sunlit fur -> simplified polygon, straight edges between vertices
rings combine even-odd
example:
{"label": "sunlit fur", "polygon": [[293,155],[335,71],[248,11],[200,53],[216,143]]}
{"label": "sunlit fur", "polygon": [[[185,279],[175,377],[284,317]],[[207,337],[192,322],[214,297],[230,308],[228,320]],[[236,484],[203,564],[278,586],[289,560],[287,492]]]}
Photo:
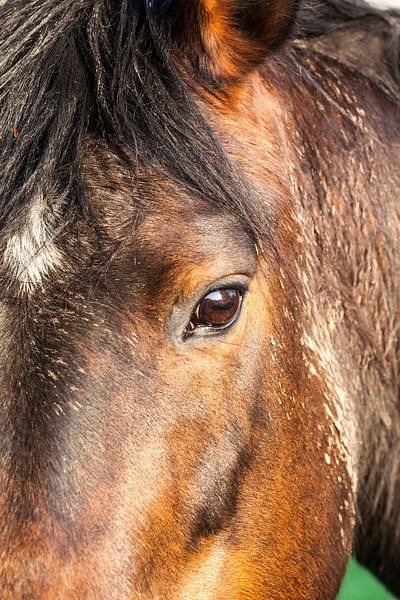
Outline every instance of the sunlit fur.
{"label": "sunlit fur", "polygon": [[[360,1],[296,2],[173,0],[164,12],[153,14],[145,1],[77,0],[9,0],[0,7],[0,249],[0,598],[6,600],[138,600],[335,599],[351,550],[395,592],[400,592],[399,568],[400,526],[397,509],[400,499],[399,329],[400,145],[399,16],[372,9]],[[217,285],[234,286],[236,281],[250,285],[239,320],[230,329],[213,336],[198,331],[189,339],[183,334],[200,297]]]}

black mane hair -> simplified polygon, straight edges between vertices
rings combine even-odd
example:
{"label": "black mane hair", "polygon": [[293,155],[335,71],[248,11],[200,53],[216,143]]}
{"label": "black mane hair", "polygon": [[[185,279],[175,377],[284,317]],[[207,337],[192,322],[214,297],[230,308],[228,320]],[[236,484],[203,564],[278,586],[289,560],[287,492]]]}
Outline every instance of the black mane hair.
{"label": "black mane hair", "polygon": [[[125,150],[146,165],[157,170],[192,194],[233,212],[240,217],[252,238],[263,220],[263,238],[268,227],[265,212],[258,209],[243,177],[230,162],[205,118],[192,97],[192,91],[181,76],[172,52],[166,24],[151,14],[145,0],[122,0],[118,4],[111,0],[8,0],[0,9],[0,131],[3,139],[0,151],[0,171],[2,175],[0,205],[0,231],[16,217],[39,190],[56,199],[65,213],[76,208],[85,214],[85,188],[80,169],[79,160],[86,133],[105,141],[109,148],[129,163]],[[15,127],[18,137],[11,135]]]}
{"label": "black mane hair", "polygon": [[[345,24],[367,16],[374,16],[386,22],[391,25],[395,25],[394,21],[400,17],[400,12],[396,9],[382,9],[374,7],[364,0],[326,0],[323,2],[316,0],[309,0],[300,8],[297,20],[297,29],[296,34],[302,36],[312,36],[321,35],[337,27],[341,27]],[[399,33],[397,30],[396,34],[398,37]]]}
{"label": "black mane hair", "polygon": [[354,28],[362,20],[373,18],[381,25],[380,31],[383,47],[383,59],[391,74],[396,86],[399,86],[399,100],[400,98],[400,10],[388,9],[380,9],[372,6],[363,0],[326,0],[322,2],[318,0],[309,0],[302,5],[298,13],[297,24],[294,34],[295,39],[313,38],[322,36],[336,30],[342,30]]}
{"label": "black mane hair", "polygon": [[[118,4],[111,0],[9,0],[0,6],[0,134],[2,138],[0,154],[1,189],[0,206],[0,231],[14,219],[36,193],[45,192],[68,211],[76,207],[85,214],[85,192],[80,169],[79,158],[85,135],[89,133],[102,139],[117,153],[124,155],[124,148],[143,162],[158,170],[193,194],[234,211],[255,238],[262,230],[264,241],[271,235],[264,203],[253,201],[248,184],[228,159],[206,118],[193,100],[193,91],[181,75],[172,52],[167,23],[151,15],[146,0],[122,0]],[[324,3],[311,0],[300,10],[296,36],[301,38],[318,36],[333,28],[367,14],[373,14],[382,19],[395,21],[395,13],[374,10],[360,0],[330,0]],[[388,50],[392,65],[398,76],[399,30],[394,27]]]}

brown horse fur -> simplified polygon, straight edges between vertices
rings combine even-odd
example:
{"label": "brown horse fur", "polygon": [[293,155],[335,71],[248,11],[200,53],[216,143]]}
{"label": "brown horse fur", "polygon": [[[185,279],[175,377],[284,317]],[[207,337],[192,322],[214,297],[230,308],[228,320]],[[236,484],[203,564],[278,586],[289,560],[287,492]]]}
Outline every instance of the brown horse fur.
{"label": "brown horse fur", "polygon": [[[173,0],[165,12],[151,13],[144,1],[74,0],[8,0],[0,9],[1,198],[0,207],[1,286],[0,295],[0,591],[1,600],[134,600],[334,599],[351,550],[394,591],[400,592],[400,480],[399,327],[400,143],[399,22],[396,14],[341,0],[302,6],[289,39],[297,7],[292,1]],[[196,305],[211,288],[248,286],[239,320],[226,331],[184,333]]]}

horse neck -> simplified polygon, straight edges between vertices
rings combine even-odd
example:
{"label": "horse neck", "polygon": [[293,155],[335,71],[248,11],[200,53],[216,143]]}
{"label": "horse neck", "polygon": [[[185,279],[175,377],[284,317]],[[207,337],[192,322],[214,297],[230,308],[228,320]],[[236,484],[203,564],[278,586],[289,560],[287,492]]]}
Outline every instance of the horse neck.
{"label": "horse neck", "polygon": [[[349,454],[354,484],[359,494],[372,500],[368,506],[361,506],[365,524],[374,514],[386,522],[388,536],[392,535],[390,528],[397,522],[396,507],[400,497],[400,448],[399,364],[400,292],[399,268],[400,210],[398,195],[400,184],[400,131],[397,106],[376,86],[342,67],[316,57],[308,57],[306,63],[308,83],[299,77],[294,80],[287,74],[280,95],[286,122],[284,137],[294,219],[303,250],[296,256],[296,268],[304,293],[304,342],[325,375],[330,396],[329,400]],[[400,541],[398,527],[395,540]]]}

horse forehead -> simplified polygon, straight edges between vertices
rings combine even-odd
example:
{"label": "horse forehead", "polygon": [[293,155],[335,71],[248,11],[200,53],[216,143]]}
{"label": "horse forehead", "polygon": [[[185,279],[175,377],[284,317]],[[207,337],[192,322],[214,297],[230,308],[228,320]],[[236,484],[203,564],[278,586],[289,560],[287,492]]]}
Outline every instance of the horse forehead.
{"label": "horse forehead", "polygon": [[99,151],[89,147],[82,154],[82,169],[84,184],[84,202],[88,210],[86,216],[76,203],[68,216],[64,215],[61,196],[46,190],[39,190],[15,217],[14,221],[2,231],[0,241],[0,272],[17,296],[33,298],[39,290],[51,294],[51,287],[79,285],[81,271],[90,269],[91,262],[99,268],[103,264],[109,268],[112,261],[117,270],[109,272],[121,275],[123,269],[138,270],[137,253],[164,268],[166,262],[188,257],[187,263],[216,254],[215,245],[221,261],[225,255],[228,263],[231,257],[236,255],[238,245],[252,257],[252,248],[248,248],[250,240],[238,218],[211,201],[192,197],[175,183],[137,165],[130,170],[108,150]]}
{"label": "horse forehead", "polygon": [[236,249],[231,251],[234,255],[238,244],[246,248],[249,244],[249,235],[239,217],[211,200],[207,200],[191,195],[182,187],[158,173],[138,169],[136,173],[130,174],[100,158],[93,155],[86,165],[88,199],[91,215],[98,231],[105,233],[110,243],[118,244],[122,252],[136,245],[143,252],[157,249],[157,259],[171,258],[175,251],[175,257],[197,255],[200,248],[212,249],[212,239],[219,239],[226,250],[231,246]]}
{"label": "horse forehead", "polygon": [[[197,223],[203,226],[213,217],[220,222],[229,218],[213,199],[206,200],[186,189],[185,185],[179,183],[157,168],[141,163],[136,156],[129,156],[129,164],[120,160],[108,147],[100,146],[88,136],[81,158],[90,215],[96,225],[112,239],[121,242],[131,235],[143,221],[156,223],[157,231],[152,230],[151,225],[147,230],[146,234],[164,232],[171,235],[192,223],[194,232]],[[230,228],[235,220],[230,218]]]}

